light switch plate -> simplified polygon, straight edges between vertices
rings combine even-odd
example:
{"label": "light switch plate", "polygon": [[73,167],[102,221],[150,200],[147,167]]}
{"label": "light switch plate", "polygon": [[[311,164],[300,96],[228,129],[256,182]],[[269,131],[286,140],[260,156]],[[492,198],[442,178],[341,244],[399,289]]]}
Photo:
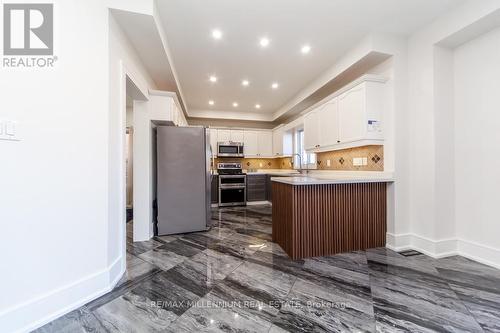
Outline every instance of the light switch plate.
{"label": "light switch plate", "polygon": [[4,126],[5,134],[6,136],[14,138],[16,135],[16,122],[12,121],[7,121]]}
{"label": "light switch plate", "polygon": [[18,125],[17,121],[5,120],[0,120],[0,140],[16,141],[20,141],[20,139],[18,129]]}
{"label": "light switch plate", "polygon": [[368,164],[368,160],[367,157],[363,157],[362,160],[363,165],[366,166]]}

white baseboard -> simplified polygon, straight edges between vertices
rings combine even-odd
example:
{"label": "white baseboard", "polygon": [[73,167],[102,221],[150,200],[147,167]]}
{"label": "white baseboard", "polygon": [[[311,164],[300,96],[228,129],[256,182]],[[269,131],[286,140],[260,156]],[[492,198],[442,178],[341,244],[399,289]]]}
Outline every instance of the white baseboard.
{"label": "white baseboard", "polygon": [[44,325],[49,322],[63,315],[72,311],[112,290],[123,274],[125,270],[125,263],[122,256],[116,259],[107,268],[92,274],[23,303],[14,306],[0,313],[0,326],[3,332],[29,332]]}
{"label": "white baseboard", "polygon": [[427,255],[436,259],[456,255],[460,255],[470,259],[496,268],[500,268],[500,249],[498,249],[466,240],[457,238],[434,240],[411,233],[401,234],[395,234],[387,233],[386,238],[386,247],[397,252],[407,250],[415,250]]}
{"label": "white baseboard", "polygon": [[500,249],[476,243],[476,242],[459,239],[458,242],[458,250],[459,254],[465,257],[478,262],[500,269]]}

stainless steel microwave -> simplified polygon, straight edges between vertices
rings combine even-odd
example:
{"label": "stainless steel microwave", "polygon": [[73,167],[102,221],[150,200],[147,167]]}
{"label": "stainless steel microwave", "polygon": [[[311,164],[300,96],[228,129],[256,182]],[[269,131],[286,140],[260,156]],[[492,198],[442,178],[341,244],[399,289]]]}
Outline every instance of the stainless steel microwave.
{"label": "stainless steel microwave", "polygon": [[244,150],[243,143],[235,142],[218,142],[217,147],[218,147],[217,152],[217,156],[220,157],[244,157]]}

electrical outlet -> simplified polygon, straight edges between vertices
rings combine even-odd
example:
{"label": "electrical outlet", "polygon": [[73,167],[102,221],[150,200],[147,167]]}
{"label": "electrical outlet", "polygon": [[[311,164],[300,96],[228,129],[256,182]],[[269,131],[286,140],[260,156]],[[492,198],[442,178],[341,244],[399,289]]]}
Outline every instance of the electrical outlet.
{"label": "electrical outlet", "polygon": [[259,163],[259,167],[262,168],[263,167],[263,163]]}
{"label": "electrical outlet", "polygon": [[362,166],[363,164],[362,165],[363,161],[362,158],[353,158],[353,166]]}
{"label": "electrical outlet", "polygon": [[329,159],[327,159],[327,166],[330,167],[331,165],[331,160]]}
{"label": "electrical outlet", "polygon": [[363,165],[366,166],[368,163],[368,158],[367,157],[363,157],[362,160]]}

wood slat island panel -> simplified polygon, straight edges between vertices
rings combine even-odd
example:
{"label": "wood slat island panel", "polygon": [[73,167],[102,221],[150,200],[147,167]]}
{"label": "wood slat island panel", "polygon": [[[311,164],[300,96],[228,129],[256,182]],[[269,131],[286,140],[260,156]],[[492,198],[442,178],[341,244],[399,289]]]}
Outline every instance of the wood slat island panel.
{"label": "wood slat island panel", "polygon": [[292,259],[329,255],[344,252],[385,246],[386,238],[386,182],[308,185],[297,186],[273,181],[273,224],[272,233],[273,241],[279,244]]}

